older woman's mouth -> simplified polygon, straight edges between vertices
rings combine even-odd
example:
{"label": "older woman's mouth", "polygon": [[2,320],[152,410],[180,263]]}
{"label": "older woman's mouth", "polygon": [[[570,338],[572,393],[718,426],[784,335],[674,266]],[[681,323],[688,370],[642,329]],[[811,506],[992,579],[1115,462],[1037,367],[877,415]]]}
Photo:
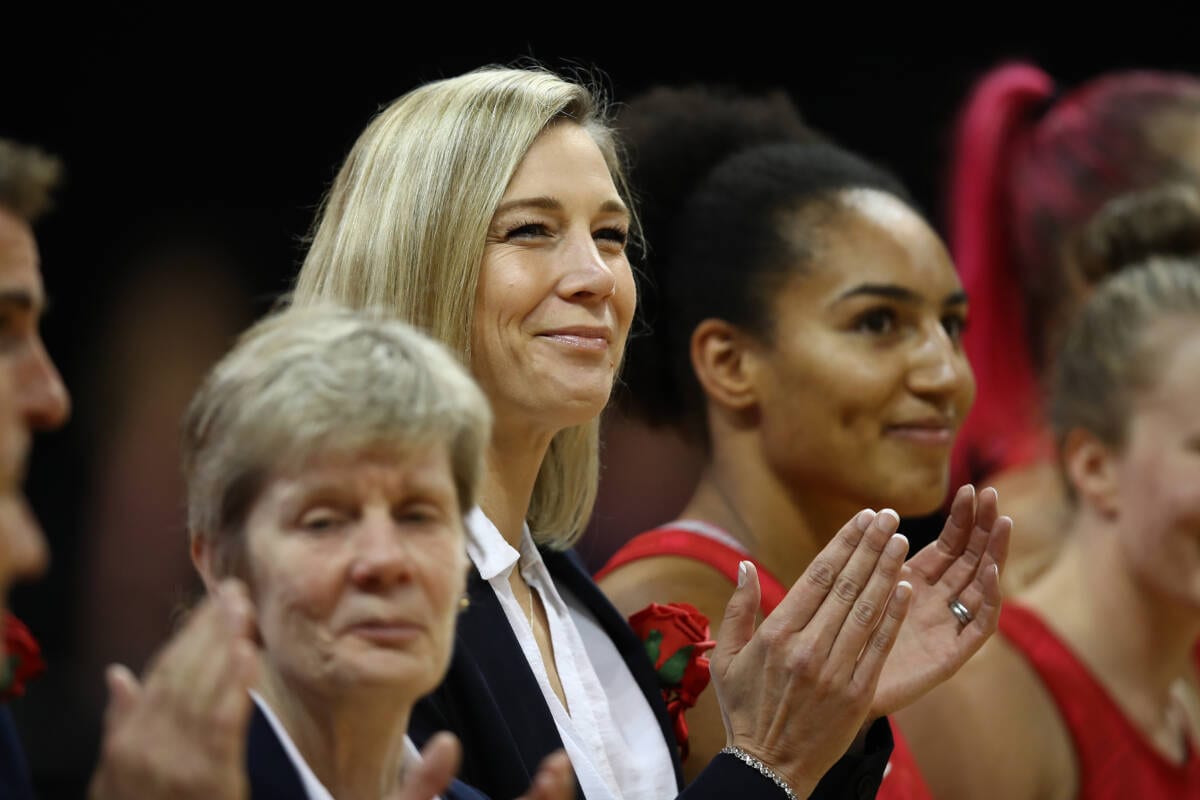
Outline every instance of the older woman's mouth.
{"label": "older woman's mouth", "polygon": [[392,619],[374,619],[358,622],[345,627],[345,632],[384,647],[397,647],[406,645],[423,634],[427,630],[424,626],[408,620]]}

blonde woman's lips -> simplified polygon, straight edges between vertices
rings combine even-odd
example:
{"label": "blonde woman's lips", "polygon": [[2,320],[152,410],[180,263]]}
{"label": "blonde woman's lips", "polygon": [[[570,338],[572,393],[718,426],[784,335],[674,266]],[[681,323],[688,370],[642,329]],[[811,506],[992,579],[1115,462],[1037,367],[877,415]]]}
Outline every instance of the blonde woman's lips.
{"label": "blonde woman's lips", "polygon": [[543,338],[572,349],[585,352],[607,353],[611,339],[611,332],[607,327],[575,326],[545,331],[538,334],[539,338]]}

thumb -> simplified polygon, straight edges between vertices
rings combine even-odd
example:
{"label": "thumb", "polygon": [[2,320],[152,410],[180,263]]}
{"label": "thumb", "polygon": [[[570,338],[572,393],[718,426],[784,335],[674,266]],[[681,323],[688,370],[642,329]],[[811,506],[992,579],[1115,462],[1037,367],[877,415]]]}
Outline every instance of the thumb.
{"label": "thumb", "polygon": [[126,666],[119,664],[112,664],[105,670],[105,680],[109,696],[109,701],[106,711],[106,722],[109,726],[119,724],[130,712],[136,703],[141,693],[141,687],[136,677]]}
{"label": "thumb", "polygon": [[393,800],[431,800],[444,792],[450,784],[457,772],[461,758],[461,745],[454,735],[447,732],[441,732],[432,737],[421,751],[421,761],[407,770],[398,793],[394,796]]}
{"label": "thumb", "polygon": [[716,643],[713,653],[713,660],[724,660],[737,654],[750,640],[754,632],[756,618],[761,600],[761,589],[756,568],[753,562],[744,560],[739,563],[738,576],[738,584],[726,607],[722,624],[716,638]]}

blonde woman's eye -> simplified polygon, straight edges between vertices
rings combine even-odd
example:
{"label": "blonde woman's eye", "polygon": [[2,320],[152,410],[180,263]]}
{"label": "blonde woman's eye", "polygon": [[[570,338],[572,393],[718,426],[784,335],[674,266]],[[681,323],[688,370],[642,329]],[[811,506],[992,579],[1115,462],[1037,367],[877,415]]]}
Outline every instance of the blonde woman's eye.
{"label": "blonde woman's eye", "polygon": [[506,238],[510,239],[517,238],[532,238],[549,235],[548,227],[540,223],[523,223],[509,229],[506,234]]}
{"label": "blonde woman's eye", "polygon": [[594,235],[596,239],[610,242],[623,248],[627,244],[628,238],[628,232],[622,229],[613,227],[597,230]]}

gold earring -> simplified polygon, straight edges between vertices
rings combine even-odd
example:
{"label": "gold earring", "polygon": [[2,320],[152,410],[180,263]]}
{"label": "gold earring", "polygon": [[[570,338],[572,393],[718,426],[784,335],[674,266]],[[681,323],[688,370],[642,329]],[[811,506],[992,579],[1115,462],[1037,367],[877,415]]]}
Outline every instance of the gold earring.
{"label": "gold earring", "polygon": [[464,593],[459,600],[459,608],[460,612],[464,611],[469,608],[471,602],[469,595]]}

